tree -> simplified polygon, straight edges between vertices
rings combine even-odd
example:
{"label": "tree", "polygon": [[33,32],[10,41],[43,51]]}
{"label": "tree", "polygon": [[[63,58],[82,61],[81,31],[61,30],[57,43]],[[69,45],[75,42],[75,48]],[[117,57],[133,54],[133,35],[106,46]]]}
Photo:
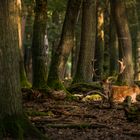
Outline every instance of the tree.
{"label": "tree", "polygon": [[125,1],[126,9],[126,13],[128,21],[128,23],[131,35],[132,43],[132,51],[133,55],[134,71],[134,79],[137,80],[138,80],[139,71],[139,67],[138,56],[137,58],[138,52],[137,54],[139,46],[139,40],[138,42],[139,35],[138,35],[140,28],[139,29],[138,18],[137,9],[136,5],[136,1],[131,1],[131,4],[130,1]]}
{"label": "tree", "polygon": [[76,74],[75,75],[73,83],[82,82],[92,82],[92,76],[93,70],[92,61],[94,57],[94,49],[96,29],[95,27],[96,23],[96,10],[95,12],[96,6],[96,1],[94,0],[86,0],[83,2],[82,13],[82,25],[81,38],[80,49],[78,61]]}
{"label": "tree", "polygon": [[[34,12],[34,8],[35,4],[34,0],[25,0],[27,1],[21,0],[24,1],[23,4],[25,12],[24,16],[23,21],[22,29],[24,29],[23,32],[23,39],[24,55],[24,65],[26,73],[27,76],[30,81],[31,81],[32,73],[31,75],[32,71],[32,56],[31,49],[32,45],[33,31],[34,15],[35,17]],[[26,27],[23,27],[24,26]]]}
{"label": "tree", "polygon": [[110,61],[109,60],[110,64],[110,69],[108,70],[110,70],[109,74],[111,75],[109,76],[113,76],[117,74],[118,72],[118,64],[117,60],[119,59],[118,52],[119,54],[118,45],[118,39],[116,31],[116,27],[113,19],[113,17],[111,14],[110,21],[110,35],[109,39],[110,43],[109,42],[109,47]]}
{"label": "tree", "polygon": [[140,13],[139,15],[140,11],[140,7],[139,9],[140,3],[140,1],[138,0],[136,2],[136,9],[138,21],[137,24],[137,43],[136,47],[137,45],[136,56],[136,69],[135,76],[135,80],[140,80]]}
{"label": "tree", "polygon": [[[21,86],[24,87],[31,87],[31,84],[28,82],[26,74],[24,65],[23,50],[23,43],[22,42],[23,38],[22,34],[23,36],[22,31],[22,15],[19,16],[18,17],[18,28],[19,42],[19,48],[20,62],[20,78]],[[20,14],[22,12],[23,15],[24,10],[23,12],[22,8],[23,10],[23,3],[20,2],[24,2],[19,0],[18,3],[18,9]]]}
{"label": "tree", "polygon": [[110,66],[110,62],[109,64],[110,60],[109,62],[110,58],[109,47],[110,39],[109,41],[110,37],[109,39],[110,35],[109,37],[110,33],[110,27],[109,29],[110,25],[110,2],[109,0],[105,0],[103,4],[105,5],[103,5],[104,19],[104,27],[103,25],[104,29],[104,62],[103,69],[104,67],[103,71],[104,69],[104,75],[107,77],[109,74]]}
{"label": "tree", "polygon": [[64,69],[69,56],[71,51],[74,44],[74,34],[75,26],[77,21],[77,17],[82,1],[83,0],[69,0],[67,4],[67,8],[64,22],[63,24],[61,38],[58,46],[55,52],[52,56],[49,73],[48,75],[48,79],[47,83],[51,88],[58,89],[62,89],[64,88],[61,82],[62,78],[63,80],[64,73]]}
{"label": "tree", "polygon": [[17,4],[17,0],[1,0],[0,3],[0,18],[1,16],[0,23],[0,27],[1,25],[0,32],[0,74],[0,105],[0,139],[4,139],[5,136],[9,135],[15,139],[21,139],[26,138],[35,139],[45,139],[36,128],[32,126],[28,119],[25,116],[23,112],[21,98],[20,84],[19,67],[19,62],[18,33],[18,19]]}
{"label": "tree", "polygon": [[32,68],[33,73],[33,77],[32,75],[33,81],[33,87],[38,89],[43,87],[46,86],[47,82],[47,55],[46,50],[47,52],[47,47],[44,43],[45,39],[46,28],[47,20],[47,0],[36,0],[35,15],[35,19],[33,29],[33,34],[32,51],[32,64],[33,70]]}
{"label": "tree", "polygon": [[104,70],[103,72],[104,60],[104,15],[102,1],[98,1],[97,4],[97,11],[96,9],[97,13],[96,11],[97,20],[96,29],[97,29],[96,38],[95,57],[94,69],[95,73],[93,76],[94,76],[93,79],[94,80],[101,80],[103,78],[103,74]]}
{"label": "tree", "polygon": [[134,75],[133,69],[132,52],[132,45],[131,38],[128,25],[124,3],[122,0],[111,0],[111,6],[112,12],[116,26],[118,38],[120,44],[119,45],[120,49],[118,50],[121,50],[122,58],[121,58],[123,62],[126,67],[122,74],[119,76],[118,80],[124,84],[131,85],[133,82],[133,73]]}

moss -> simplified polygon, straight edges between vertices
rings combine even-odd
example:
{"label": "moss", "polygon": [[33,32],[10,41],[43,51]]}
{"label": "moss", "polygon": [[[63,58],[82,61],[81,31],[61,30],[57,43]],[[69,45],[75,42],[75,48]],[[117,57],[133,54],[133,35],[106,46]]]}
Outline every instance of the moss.
{"label": "moss", "polygon": [[21,87],[24,88],[31,88],[31,86],[32,86],[30,82],[28,82],[24,68],[20,68],[20,79]]}
{"label": "moss", "polygon": [[32,86],[32,84],[26,80],[22,80],[21,83],[21,87],[24,88],[31,88]]}
{"label": "moss", "polygon": [[47,139],[44,135],[35,128],[27,118],[25,115],[14,115],[10,116],[8,115],[6,116],[2,119],[0,121],[0,138],[2,139],[8,136],[8,137],[20,140],[29,139],[29,138],[32,139],[36,139],[43,140]]}
{"label": "moss", "polygon": [[65,87],[64,86],[61,81],[57,80],[51,80],[53,81],[49,81],[48,84],[49,87],[55,90],[62,90],[66,91]]}
{"label": "moss", "polygon": [[33,90],[36,90],[47,95],[50,95],[48,94],[52,92],[52,90],[46,83],[44,84],[43,84],[38,87],[32,87]]}
{"label": "moss", "polygon": [[69,101],[77,100],[76,101],[79,99],[77,97],[71,94],[68,94],[66,99]]}
{"label": "moss", "polygon": [[87,92],[93,90],[101,90],[102,88],[101,84],[98,82],[94,82],[90,83],[79,83],[73,84],[68,88],[67,89],[68,91],[72,93],[79,92]]}

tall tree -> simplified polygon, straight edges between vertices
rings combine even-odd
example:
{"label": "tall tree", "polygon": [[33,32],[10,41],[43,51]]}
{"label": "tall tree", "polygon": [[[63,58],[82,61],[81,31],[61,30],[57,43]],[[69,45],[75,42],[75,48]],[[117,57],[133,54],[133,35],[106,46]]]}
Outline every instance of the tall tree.
{"label": "tall tree", "polygon": [[128,21],[130,32],[131,33],[132,45],[133,58],[134,68],[134,77],[135,79],[139,78],[136,76],[138,76],[137,57],[137,51],[138,47],[137,44],[138,46],[137,40],[138,42],[138,33],[139,29],[138,18],[136,4],[135,0],[134,2],[133,0],[131,4],[128,3],[131,1],[125,1],[126,9],[126,13]]}
{"label": "tall tree", "polygon": [[115,22],[117,30],[118,37],[120,45],[119,43],[119,46],[121,51],[122,57],[122,61],[125,66],[125,68],[123,72],[124,73],[120,75],[118,79],[119,80],[124,84],[131,85],[133,82],[133,73],[134,75],[133,69],[132,52],[132,45],[131,38],[129,30],[128,23],[126,15],[125,7],[124,2],[123,0],[111,0],[111,6],[112,12]]}
{"label": "tall tree", "polygon": [[1,16],[0,23],[0,57],[0,88],[0,139],[5,139],[3,138],[10,134],[10,136],[14,139],[25,139],[23,138],[32,139],[46,139],[42,136],[38,130],[36,130],[25,116],[23,112],[21,98],[20,84],[19,65],[19,51],[18,44],[19,46],[18,31],[18,12],[17,7],[18,1],[16,0],[1,0],[0,3],[0,18]]}
{"label": "tall tree", "polygon": [[33,31],[34,15],[34,8],[35,4],[34,0],[25,0],[27,1],[21,0],[24,1],[24,5],[25,15],[23,21],[23,27],[22,25],[23,31],[23,38],[24,54],[24,64],[26,73],[29,80],[31,81],[32,73],[31,75],[32,71],[32,56],[31,49],[32,45]]}
{"label": "tall tree", "polygon": [[109,60],[110,64],[110,67],[109,72],[110,76],[116,75],[118,72],[118,64],[117,60],[119,59],[118,52],[119,54],[118,45],[118,39],[117,35],[116,28],[113,18],[112,14],[110,17],[110,35],[109,39],[110,43],[109,42],[109,47],[110,61]]}
{"label": "tall tree", "polygon": [[96,10],[95,12],[96,6],[96,1],[94,0],[84,0],[83,4],[82,13],[82,23],[81,40],[80,49],[78,62],[77,66],[77,70],[74,79],[73,83],[82,82],[92,82],[92,76],[93,70],[92,61],[94,57],[94,49],[96,29]]}
{"label": "tall tree", "polygon": [[36,88],[41,88],[45,86],[46,86],[47,82],[47,52],[46,54],[47,49],[45,43],[44,45],[46,29],[47,19],[47,0],[36,0],[35,14],[35,18],[33,30],[33,34],[32,51],[32,64],[33,70],[32,68],[33,73],[33,77],[32,75],[33,81],[33,87]]}
{"label": "tall tree", "polygon": [[97,3],[97,8],[96,13],[97,19],[96,30],[97,28],[96,39],[95,55],[94,72],[95,70],[93,80],[101,80],[103,78],[103,74],[104,58],[104,11],[102,3],[102,1],[100,0]]}
{"label": "tall tree", "polygon": [[74,46],[74,35],[75,27],[77,19],[78,12],[80,8],[82,1],[83,0],[69,0],[67,4],[67,8],[64,22],[62,30],[61,38],[58,46],[55,52],[52,56],[51,65],[50,63],[50,68],[48,76],[48,80],[47,82],[49,86],[55,89],[59,89],[63,88],[61,81],[63,79],[64,73],[64,69],[69,56],[73,46]]}
{"label": "tall tree", "polygon": [[109,62],[110,59],[109,46],[110,39],[109,41],[110,30],[109,26],[110,28],[110,2],[109,0],[105,0],[104,3],[103,9],[105,10],[103,10],[104,14],[104,27],[103,25],[104,29],[104,67],[103,65],[104,71],[104,75],[107,77],[109,74],[110,66],[110,62],[109,64],[110,60]]}
{"label": "tall tree", "polygon": [[137,46],[136,53],[136,63],[135,67],[136,65],[135,70],[136,68],[135,75],[135,80],[140,80],[140,10],[139,5],[140,7],[140,1],[138,0],[136,0],[136,11],[138,20],[137,18],[138,22],[137,23],[137,40],[136,38],[137,42],[136,40],[137,45],[135,46]]}
{"label": "tall tree", "polygon": [[[23,51],[23,47],[22,38],[23,40],[22,31],[22,17],[24,13],[21,13],[23,14],[19,16],[18,19],[18,28],[19,42],[19,48],[20,62],[20,78],[21,86],[24,87],[31,87],[31,84],[28,82],[26,74],[24,64]],[[18,6],[17,4],[19,12],[19,13],[24,12],[23,9],[23,1],[19,0],[18,1]]]}

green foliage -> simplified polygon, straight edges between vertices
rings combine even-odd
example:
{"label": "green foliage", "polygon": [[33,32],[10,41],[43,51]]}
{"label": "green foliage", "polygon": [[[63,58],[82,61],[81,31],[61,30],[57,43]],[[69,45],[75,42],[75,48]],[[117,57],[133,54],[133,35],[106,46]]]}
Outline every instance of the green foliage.
{"label": "green foliage", "polygon": [[48,10],[54,11],[53,10],[55,9],[57,11],[62,12],[66,7],[67,0],[55,0],[51,1],[53,0],[48,0]]}
{"label": "green foliage", "polygon": [[[48,39],[51,45],[51,41],[52,42],[59,39],[61,32],[62,24],[64,20],[65,13],[67,0],[48,0],[48,25],[47,23],[48,29]],[[54,13],[56,14],[54,17]],[[54,22],[56,21],[57,23]]]}
{"label": "green foliage", "polygon": [[126,7],[131,7],[136,5],[136,0],[124,0],[124,1],[126,5]]}

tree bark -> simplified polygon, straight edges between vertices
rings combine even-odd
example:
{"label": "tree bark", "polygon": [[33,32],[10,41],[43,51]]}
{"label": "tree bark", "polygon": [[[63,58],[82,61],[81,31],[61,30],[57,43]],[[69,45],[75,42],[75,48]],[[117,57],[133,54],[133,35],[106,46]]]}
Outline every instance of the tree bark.
{"label": "tree bark", "polygon": [[96,28],[97,30],[96,35],[95,56],[94,71],[93,80],[102,80],[103,78],[103,74],[104,58],[104,17],[103,6],[102,8],[101,3],[99,0],[97,3],[97,8],[96,12],[97,20]]}
{"label": "tree bark", "polygon": [[35,19],[33,29],[33,34],[32,51],[32,70],[33,74],[32,78],[33,84],[33,88],[37,88],[38,89],[44,87],[46,87],[47,81],[47,45],[46,47],[44,43],[45,39],[46,28],[47,20],[47,0],[36,0],[35,17]]}
{"label": "tree bark", "polygon": [[111,6],[112,12],[115,22],[117,30],[118,39],[120,44],[119,45],[121,51],[123,62],[124,60],[124,64],[126,67],[123,72],[123,73],[119,75],[118,82],[121,82],[123,84],[129,85],[133,84],[133,77],[134,72],[133,68],[132,53],[132,45],[131,38],[128,25],[126,14],[124,3],[122,0],[111,0]]}
{"label": "tree bark", "polygon": [[136,10],[138,18],[138,20],[137,27],[138,25],[137,34],[137,42],[136,40],[137,44],[136,57],[136,67],[135,80],[140,80],[140,7],[139,9],[140,5],[140,1],[138,0],[136,2]]}
{"label": "tree bark", "polygon": [[[21,14],[18,18],[18,28],[19,42],[19,48],[20,62],[20,79],[21,87],[29,87],[27,88],[31,87],[31,84],[28,82],[26,74],[24,65],[23,52],[23,43],[22,42],[23,38],[22,33],[23,35],[22,30],[22,19]],[[23,12],[22,9],[23,8],[22,5],[21,1],[19,0],[17,5],[18,7],[18,9],[19,13]]]}
{"label": "tree bark", "polygon": [[110,38],[109,42],[110,40],[109,47],[110,59],[109,63],[110,61],[110,73],[109,71],[110,76],[115,76],[118,72],[118,64],[117,60],[119,59],[119,54],[118,56],[119,51],[118,46],[118,39],[117,35],[116,28],[113,18],[113,17],[111,14],[110,21],[110,37],[108,38]]}
{"label": "tree bark", "polygon": [[85,0],[83,3],[82,20],[82,25],[81,38],[80,49],[78,62],[77,66],[77,70],[75,75],[73,83],[84,82],[92,82],[92,78],[93,70],[92,61],[94,57],[95,38],[96,28],[95,29],[96,21],[96,10],[95,12],[96,6],[96,1],[92,0]]}
{"label": "tree bark", "polygon": [[32,54],[31,50],[32,44],[33,35],[33,31],[34,15],[34,9],[33,11],[35,3],[34,0],[29,0],[31,1],[24,1],[25,6],[26,8],[26,12],[24,13],[26,13],[24,21],[25,23],[24,22],[25,26],[25,33],[23,34],[23,38],[24,54],[24,65],[27,77],[30,82],[32,81]]}
{"label": "tree bark", "polygon": [[56,89],[62,89],[64,88],[61,82],[62,78],[63,80],[64,74],[65,66],[71,51],[74,45],[74,33],[75,27],[77,20],[78,13],[82,2],[82,0],[69,0],[67,4],[67,9],[63,26],[62,31],[61,38],[58,46],[56,50],[52,56],[51,65],[50,63],[50,68],[48,76],[48,80],[47,82],[50,87]]}
{"label": "tree bark", "polygon": [[25,116],[23,112],[22,105],[22,100],[20,88],[20,84],[19,65],[19,48],[18,23],[18,15],[17,4],[17,0],[1,0],[0,3],[0,34],[0,74],[0,105],[0,139],[5,139],[5,137],[9,136],[13,138],[14,139],[22,139],[26,138],[35,139],[33,138],[41,139],[45,139],[45,138],[36,128],[32,126],[28,119]]}

